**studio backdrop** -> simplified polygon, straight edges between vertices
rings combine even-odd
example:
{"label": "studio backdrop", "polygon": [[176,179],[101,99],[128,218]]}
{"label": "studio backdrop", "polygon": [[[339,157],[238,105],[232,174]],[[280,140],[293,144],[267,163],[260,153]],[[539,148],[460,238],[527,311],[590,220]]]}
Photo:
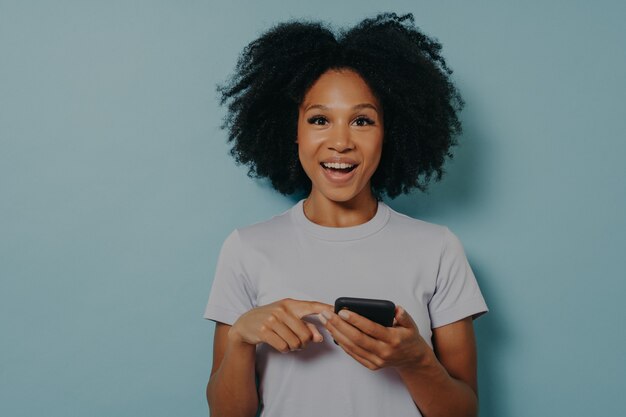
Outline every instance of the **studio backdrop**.
{"label": "studio backdrop", "polygon": [[216,86],[227,79],[243,46],[275,23],[291,18],[322,20],[341,28],[383,11],[414,14],[417,26],[440,41],[466,105],[461,117],[465,130],[444,178],[426,194],[417,192],[386,202],[394,209],[417,218],[448,226],[462,241],[491,311],[475,322],[478,342],[481,415],[487,417],[624,415],[625,336],[626,204],[626,113],[625,5],[616,1],[583,2],[347,1],[288,2],[280,1],[0,1],[0,415],[15,417],[202,416],[208,414],[204,391],[211,367],[213,324],[202,319],[221,243],[234,228],[265,220],[289,208],[295,200],[275,193],[267,183],[249,178],[229,155]]}

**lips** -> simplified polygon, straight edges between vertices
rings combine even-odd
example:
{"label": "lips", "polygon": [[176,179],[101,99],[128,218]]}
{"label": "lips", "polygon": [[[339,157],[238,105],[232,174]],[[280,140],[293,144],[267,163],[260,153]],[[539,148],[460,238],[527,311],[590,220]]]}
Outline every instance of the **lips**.
{"label": "lips", "polygon": [[342,163],[352,165],[358,165],[357,161],[353,159],[344,157],[333,157],[322,160],[320,163],[322,164],[325,163]]}
{"label": "lips", "polygon": [[325,177],[329,181],[337,185],[340,185],[349,181],[354,177],[358,165],[353,165],[352,167],[343,169],[327,168],[320,164]]}
{"label": "lips", "polygon": [[357,166],[356,164],[338,163],[322,163],[320,164],[324,170],[342,172],[349,172],[355,169]]}
{"label": "lips", "polygon": [[357,161],[353,159],[339,156],[328,158],[319,163],[325,171],[336,172],[340,172],[347,173],[353,170],[359,165]]}

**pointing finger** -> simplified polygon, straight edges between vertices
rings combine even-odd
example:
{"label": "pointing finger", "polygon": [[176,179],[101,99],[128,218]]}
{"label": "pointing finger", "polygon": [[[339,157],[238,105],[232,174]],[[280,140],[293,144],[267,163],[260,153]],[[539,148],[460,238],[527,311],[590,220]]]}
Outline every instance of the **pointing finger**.
{"label": "pointing finger", "polygon": [[298,318],[302,318],[314,314],[318,314],[324,311],[332,311],[334,307],[331,305],[313,301],[299,301],[294,309],[294,313]]}

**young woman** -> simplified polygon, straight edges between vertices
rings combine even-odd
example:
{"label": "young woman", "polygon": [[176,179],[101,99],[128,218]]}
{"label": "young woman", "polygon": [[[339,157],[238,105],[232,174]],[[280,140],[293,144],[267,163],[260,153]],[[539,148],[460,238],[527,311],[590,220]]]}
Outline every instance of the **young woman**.
{"label": "young woman", "polygon": [[[243,52],[231,81],[220,90],[229,110],[226,122],[235,160],[249,166],[251,175],[268,178],[279,193],[307,193],[293,208],[269,220],[233,231],[223,245],[204,318],[216,321],[213,366],[206,394],[212,416],[274,416],[475,416],[477,412],[476,352],[472,319],[488,310],[459,241],[447,228],[410,218],[391,209],[380,199],[384,193],[391,198],[416,188],[424,191],[431,179],[441,179],[444,162],[461,129],[457,114],[463,105],[437,43],[423,34],[413,25],[412,15],[382,14],[336,36],[320,23],[294,22],[278,25],[250,44]],[[333,313],[333,301],[340,296],[389,299],[397,305],[393,327],[384,327],[353,312]]]}

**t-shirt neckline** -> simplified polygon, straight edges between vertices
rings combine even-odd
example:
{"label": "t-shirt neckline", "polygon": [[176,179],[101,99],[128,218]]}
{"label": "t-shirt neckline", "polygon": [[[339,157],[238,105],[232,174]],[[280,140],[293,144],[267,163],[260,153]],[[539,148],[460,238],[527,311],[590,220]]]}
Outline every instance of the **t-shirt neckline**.
{"label": "t-shirt neckline", "polygon": [[345,241],[362,239],[375,233],[382,229],[387,222],[390,216],[390,209],[384,202],[379,201],[375,216],[367,222],[355,226],[343,227],[332,227],[319,225],[308,219],[304,213],[303,205],[304,199],[303,199],[291,208],[291,216],[296,225],[300,227],[308,233],[320,239],[332,241]]}

